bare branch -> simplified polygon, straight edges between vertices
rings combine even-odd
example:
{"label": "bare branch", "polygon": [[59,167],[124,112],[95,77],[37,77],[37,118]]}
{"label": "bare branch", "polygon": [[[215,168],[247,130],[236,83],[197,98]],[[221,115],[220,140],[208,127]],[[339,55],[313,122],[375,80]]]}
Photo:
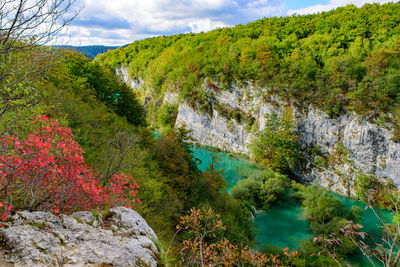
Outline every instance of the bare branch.
{"label": "bare branch", "polygon": [[18,51],[26,51],[35,46],[43,45],[58,37],[61,30],[67,25],[76,17],[81,9],[72,9],[77,0],[6,0],[0,6],[0,55]]}

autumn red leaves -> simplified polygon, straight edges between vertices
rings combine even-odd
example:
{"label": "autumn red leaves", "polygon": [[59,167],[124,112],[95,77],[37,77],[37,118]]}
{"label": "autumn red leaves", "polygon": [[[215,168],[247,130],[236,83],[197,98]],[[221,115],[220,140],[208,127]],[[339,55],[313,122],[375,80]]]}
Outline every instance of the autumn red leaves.
{"label": "autumn red leaves", "polygon": [[0,219],[5,221],[13,209],[42,210],[50,210],[57,214],[61,212],[71,212],[77,210],[88,210],[98,208],[107,208],[120,205],[131,207],[141,202],[135,198],[138,186],[135,180],[130,175],[120,174],[113,174],[105,184],[101,182],[101,177],[89,166],[85,162],[83,156],[84,152],[73,138],[71,129],[58,124],[57,121],[49,119],[45,116],[37,116],[33,122],[34,132],[22,139],[10,136],[0,139],[0,183],[1,189],[0,194],[2,201],[0,205]]}

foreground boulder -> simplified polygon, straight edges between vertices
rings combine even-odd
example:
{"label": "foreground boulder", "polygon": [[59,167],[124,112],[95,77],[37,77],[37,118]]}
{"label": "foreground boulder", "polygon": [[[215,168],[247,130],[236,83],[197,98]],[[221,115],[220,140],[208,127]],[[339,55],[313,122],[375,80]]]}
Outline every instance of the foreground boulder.
{"label": "foreground boulder", "polygon": [[58,217],[48,212],[30,212],[26,211],[20,212],[13,216],[11,222],[5,227],[0,229],[0,266],[11,266],[157,266],[159,252],[154,242],[157,238],[154,232],[136,211],[123,207],[115,207],[105,216],[95,216],[90,212],[77,212],[70,215],[62,215]]}

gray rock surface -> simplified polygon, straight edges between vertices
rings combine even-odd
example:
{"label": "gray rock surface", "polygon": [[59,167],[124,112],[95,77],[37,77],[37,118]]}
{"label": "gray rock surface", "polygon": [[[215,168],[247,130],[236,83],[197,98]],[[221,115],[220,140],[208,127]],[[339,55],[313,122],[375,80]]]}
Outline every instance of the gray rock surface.
{"label": "gray rock surface", "polygon": [[217,111],[213,109],[213,116],[211,117],[207,114],[198,112],[192,109],[189,105],[182,103],[179,107],[176,123],[179,126],[185,126],[185,128],[192,131],[192,137],[196,139],[201,145],[207,145],[220,148],[226,151],[231,151],[237,153],[250,153],[246,145],[246,144],[250,142],[251,136],[244,128],[245,126],[239,124],[233,120],[228,121],[225,117],[219,115]]}
{"label": "gray rock surface", "polygon": [[30,212],[26,211],[20,212],[13,216],[12,221],[7,227],[0,229],[0,264],[11,266],[127,266],[157,266],[158,258],[158,250],[153,240],[157,240],[157,236],[142,217],[136,211],[123,207],[114,207],[105,218],[96,217],[90,212],[77,212],[70,215],[62,215],[58,217],[48,212]]}
{"label": "gray rock surface", "polygon": [[166,91],[163,100],[163,104],[179,104],[178,94],[174,92]]}

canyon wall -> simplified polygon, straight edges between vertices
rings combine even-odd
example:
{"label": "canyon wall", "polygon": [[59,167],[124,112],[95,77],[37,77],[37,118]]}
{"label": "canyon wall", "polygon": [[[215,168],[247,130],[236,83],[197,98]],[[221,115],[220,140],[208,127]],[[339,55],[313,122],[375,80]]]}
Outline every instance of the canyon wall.
{"label": "canyon wall", "polygon": [[[197,108],[178,100],[176,93],[166,92],[163,103],[179,103],[179,109],[175,125],[184,125],[187,129],[192,131],[192,136],[202,145],[217,147],[225,151],[244,154],[250,156],[249,145],[253,137],[253,131],[263,131],[268,114],[284,112],[289,108],[293,114],[299,136],[299,142],[304,151],[311,146],[317,147],[323,157],[328,158],[336,152],[339,145],[346,148],[348,160],[344,162],[340,162],[328,168],[323,168],[315,165],[311,156],[305,158],[309,161],[292,170],[300,179],[307,181],[317,180],[320,184],[334,191],[345,193],[344,183],[339,182],[343,176],[355,176],[359,172],[375,174],[380,177],[392,179],[395,184],[400,184],[400,143],[392,142],[390,125],[384,128],[365,120],[353,113],[344,114],[336,118],[331,118],[324,112],[310,106],[299,108],[300,104],[285,102],[276,97],[266,96],[267,88],[258,88],[250,85],[238,87],[234,86],[229,90],[208,88],[203,85],[212,104],[212,112],[200,112]],[[223,106],[227,109],[235,109],[255,119],[254,125],[250,126],[222,116],[217,110],[216,105]],[[136,84],[140,82],[130,80],[127,74],[121,77],[129,84]]]}

